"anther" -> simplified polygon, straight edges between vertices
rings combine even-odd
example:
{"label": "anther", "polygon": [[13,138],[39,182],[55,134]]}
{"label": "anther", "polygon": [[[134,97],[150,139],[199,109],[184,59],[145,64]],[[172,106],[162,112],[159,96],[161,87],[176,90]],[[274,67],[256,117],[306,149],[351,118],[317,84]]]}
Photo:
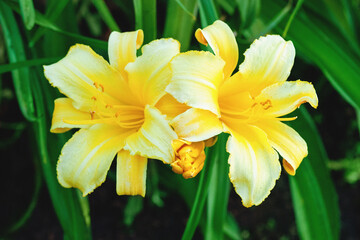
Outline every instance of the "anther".
{"label": "anther", "polygon": [[264,110],[266,110],[270,108],[271,106],[272,108],[272,104],[270,100],[269,99],[265,101],[260,103],[263,107]]}
{"label": "anther", "polygon": [[90,112],[91,118],[92,121],[94,118],[94,116],[95,112],[93,111]]}
{"label": "anther", "polygon": [[99,88],[100,87],[102,92],[104,92],[104,86],[101,84],[99,84]]}
{"label": "anther", "polygon": [[95,96],[92,96],[91,99],[92,100],[96,101],[97,100]]}

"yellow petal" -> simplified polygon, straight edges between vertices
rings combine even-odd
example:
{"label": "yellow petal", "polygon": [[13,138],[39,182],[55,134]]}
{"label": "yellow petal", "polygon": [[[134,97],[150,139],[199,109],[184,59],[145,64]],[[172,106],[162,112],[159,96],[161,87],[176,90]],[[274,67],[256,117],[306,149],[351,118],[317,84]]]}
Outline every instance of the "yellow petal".
{"label": "yellow petal", "polygon": [[143,104],[155,105],[158,100],[165,94],[165,89],[170,80],[171,74],[169,63],[172,58],[180,52],[180,43],[173,39],[159,39],[151,42],[143,47],[142,50],[143,54],[135,60],[135,62],[128,64],[125,69],[128,73],[128,79],[130,87],[137,95]]}
{"label": "yellow petal", "polygon": [[235,37],[232,31],[229,26],[225,23],[219,20],[217,20],[212,24],[203,29],[197,29],[195,36],[199,42],[205,45],[209,44],[212,49],[216,55],[221,57],[225,61],[225,65],[224,70],[225,79],[229,77],[232,73],[237,65],[238,59],[238,48]]}
{"label": "yellow petal", "polygon": [[145,196],[146,188],[146,178],[147,162],[147,158],[136,155],[130,155],[130,151],[122,150],[117,154],[117,168],[116,189],[118,195],[138,195]]}
{"label": "yellow petal", "polygon": [[223,82],[224,83],[220,86],[219,93],[219,98],[232,96],[233,95],[241,93],[248,91],[254,87],[253,83],[244,78],[240,72],[237,72],[230,77],[230,78]]}
{"label": "yellow petal", "polygon": [[263,103],[268,102],[268,103],[264,109],[265,111],[263,112],[264,116],[272,116],[277,117],[285,115],[292,112],[297,108],[303,103],[308,102],[312,107],[316,108],[318,104],[318,100],[316,92],[312,84],[308,82],[297,80],[299,81],[288,81],[274,84],[266,88],[261,92],[259,96],[255,98],[255,102],[259,104]]}
{"label": "yellow petal", "polygon": [[143,43],[144,35],[142,30],[136,30],[138,31],[126,32],[122,33],[114,31],[110,34],[109,39],[108,46],[109,62],[115,69],[119,70],[125,79],[128,77],[124,69],[127,64],[135,61],[136,57],[136,52],[140,47]]}
{"label": "yellow petal", "polygon": [[269,35],[265,37],[261,37],[253,42],[250,47],[244,54],[245,58],[244,62],[239,66],[239,71],[244,79],[251,82],[253,87],[249,90],[253,96],[257,96],[261,91],[264,88],[275,83],[285,81],[289,75],[294,62],[295,50],[291,41],[286,41],[277,35]]}
{"label": "yellow petal", "polygon": [[145,108],[145,121],[139,131],[133,134],[126,139],[126,144],[124,149],[129,151],[133,155],[139,155],[143,157],[155,159],[159,159],[165,163],[171,163],[174,158],[174,154],[171,143],[173,139],[177,139],[177,135],[171,128],[166,120],[166,116],[161,114],[159,110],[148,105]]}
{"label": "yellow petal", "polygon": [[257,123],[257,126],[261,128],[267,135],[270,143],[280,154],[284,159],[283,165],[286,171],[291,175],[295,175],[296,170],[299,166],[302,161],[308,154],[306,142],[303,139],[295,130],[285,124],[275,120],[271,121],[262,121]]}
{"label": "yellow petal", "polygon": [[227,118],[246,119],[247,117],[247,113],[249,109],[254,104],[254,100],[252,98],[249,93],[244,91],[237,94],[219,97],[219,101],[221,112],[221,119],[225,121],[226,121]]}
{"label": "yellow petal", "polygon": [[73,104],[75,108],[85,111],[89,111],[93,105],[94,101],[91,99],[101,93],[104,102],[114,105],[121,103],[125,103],[129,104],[134,102],[134,98],[126,83],[121,76],[121,74],[109,65],[102,57],[97,54],[88,46],[78,44],[71,47],[67,55],[60,61],[52,65],[44,66],[45,76],[53,86],[57,87],[61,92],[74,101]]}
{"label": "yellow petal", "polygon": [[178,101],[186,104],[189,106],[210,111],[219,116],[220,116],[220,112],[218,104],[218,88],[223,79],[223,73],[224,61],[220,58],[208,52],[190,51],[179,55],[174,58],[171,63],[173,74],[171,81],[166,90],[169,93]]}
{"label": "yellow petal", "polygon": [[160,110],[160,112],[166,115],[168,120],[170,120],[177,116],[178,115],[186,111],[189,107],[182,103],[180,103],[173,97],[169,94],[165,94],[158,102],[157,101],[156,108]]}
{"label": "yellow petal", "polygon": [[278,160],[278,155],[274,149],[270,146],[265,133],[256,127],[243,125],[232,131],[227,143],[227,150],[230,154],[229,159],[230,168],[229,173],[230,179],[234,186],[236,192],[242,199],[243,205],[246,207],[250,207],[253,205],[258,205],[268,196],[275,185],[276,180],[279,178],[281,170],[280,164]]}
{"label": "yellow petal", "polygon": [[73,187],[80,189],[83,193],[83,197],[90,193],[104,182],[108,171],[116,153],[125,145],[125,139],[130,133],[118,128],[101,124],[97,124],[87,129],[81,129],[73,135],[73,136],[64,146],[61,152],[57,166],[57,170],[58,180],[61,185],[68,188]]}
{"label": "yellow petal", "polygon": [[59,98],[54,101],[54,109],[51,128],[50,131],[53,133],[62,133],[67,131],[71,129],[72,128],[86,128],[90,126],[91,125],[79,125],[69,124],[63,121],[66,120],[73,120],[78,121],[89,120],[91,119],[91,115],[89,113],[78,110],[74,108],[72,104],[72,100],[68,98]]}
{"label": "yellow petal", "polygon": [[222,124],[216,115],[209,111],[200,109],[190,108],[190,109],[176,117],[172,120],[171,124],[177,134],[179,138],[184,139],[191,142],[196,142],[206,140],[221,133],[223,129],[222,128]]}

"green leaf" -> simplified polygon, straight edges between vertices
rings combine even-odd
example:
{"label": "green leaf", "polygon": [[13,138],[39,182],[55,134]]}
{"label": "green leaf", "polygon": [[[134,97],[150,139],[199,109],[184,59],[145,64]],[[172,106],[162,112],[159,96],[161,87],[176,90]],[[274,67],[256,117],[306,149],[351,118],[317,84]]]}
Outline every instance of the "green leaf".
{"label": "green leaf", "polygon": [[227,208],[230,191],[230,184],[228,172],[229,172],[228,158],[228,154],[226,151],[226,146],[227,134],[221,134],[218,138],[216,145],[216,156],[212,159],[208,159],[215,161],[209,186],[207,210],[207,222],[205,234],[205,239],[209,240],[214,239],[223,239],[223,233],[224,223],[226,218]]}
{"label": "green leaf", "polygon": [[171,37],[177,39],[181,44],[181,50],[184,51],[188,49],[190,44],[191,39],[194,33],[193,28],[196,19],[197,9],[197,1],[189,0],[173,0],[168,3],[166,19],[165,23],[164,36],[165,38]]}
{"label": "green leaf", "polygon": [[191,209],[191,213],[187,222],[185,230],[182,237],[182,240],[188,240],[192,239],[196,229],[200,221],[206,200],[210,182],[212,170],[214,166],[214,162],[215,154],[214,147],[209,149],[206,155],[207,156],[205,161],[204,166],[200,174],[200,178],[198,187],[195,199]]}
{"label": "green leaf", "polygon": [[291,124],[307,142],[309,154],[308,157],[303,160],[294,177],[290,177],[290,184],[296,220],[299,233],[302,239],[339,239],[340,227],[340,218],[338,198],[327,167],[327,163],[328,159],[322,142],[320,138],[315,125],[311,117],[306,110],[302,107],[300,116],[294,121]]}
{"label": "green leaf", "polygon": [[44,65],[45,64],[49,64],[54,62],[60,59],[61,58],[42,58],[38,59],[35,59],[17,62],[12,63],[8,64],[0,65],[0,74],[11,71],[21,68],[36,66]]}
{"label": "green leaf", "polygon": [[120,29],[110,12],[106,4],[103,0],[92,0],[92,2],[98,11],[103,20],[112,32],[113,31],[119,31],[120,33]]}
{"label": "green leaf", "polygon": [[209,25],[211,24],[218,19],[218,15],[216,10],[215,7],[213,0],[199,0],[200,15],[201,23],[202,27],[204,28]]}
{"label": "green leaf", "polygon": [[[55,21],[61,14],[69,2],[69,0],[63,0],[61,1],[48,1],[48,5],[47,10],[45,16],[48,17],[49,21]],[[46,30],[45,28],[38,28],[31,39],[29,45],[31,47],[33,47],[38,40],[42,37]]]}
{"label": "green leaf", "polygon": [[156,0],[133,0],[134,4],[135,14],[135,21],[136,29],[142,29],[144,32],[144,44],[148,43],[151,41],[156,39],[157,33],[157,23]]}
{"label": "green leaf", "polygon": [[[65,31],[57,26],[49,20],[43,15],[36,11],[35,23],[38,25],[51,30],[65,35],[73,38],[80,42],[91,45],[93,47],[97,47],[103,49],[107,49],[107,42],[87,37],[82,36],[78,34]],[[18,6],[11,1],[7,0],[3,0],[6,4],[14,10],[14,11],[19,12],[19,6]]]}
{"label": "green leaf", "polygon": [[20,7],[23,20],[25,26],[27,30],[31,30],[34,27],[35,23],[35,11],[34,7],[33,2],[32,0],[19,0]]}
{"label": "green leaf", "polygon": [[229,14],[231,16],[233,15],[236,7],[236,2],[237,2],[239,1],[227,0],[216,0],[216,2],[219,6],[220,7],[226,11],[228,15]]}
{"label": "green leaf", "polygon": [[143,198],[140,196],[130,196],[124,210],[124,218],[123,220],[125,225],[127,226],[131,226],[137,215],[142,211],[143,207]]}
{"label": "green leaf", "polygon": [[49,124],[51,118],[50,113],[46,111],[45,103],[49,103],[53,100],[46,98],[50,95],[44,94],[50,87],[43,75],[41,70],[37,69],[35,70],[33,76],[33,83],[35,104],[37,113],[40,117],[33,123],[34,139],[36,143],[39,156],[41,160],[41,165],[45,181],[56,213],[64,232],[64,238],[73,239],[91,239],[90,218],[87,199],[79,195],[79,190],[75,189],[65,189],[57,182],[56,167],[57,159],[60,153],[60,149],[67,140],[64,134],[55,135],[49,133]]}
{"label": "green leaf", "polygon": [[252,25],[258,14],[260,7],[260,0],[236,0],[236,2],[238,6],[241,18],[241,27],[242,29],[246,29]]}
{"label": "green leaf", "polygon": [[[12,63],[26,60],[26,56],[20,32],[14,16],[12,11],[5,3],[1,1],[0,4],[0,21],[3,31],[8,55],[10,63]],[[30,79],[30,71],[26,67],[21,69],[13,70],[12,75],[15,91],[20,109],[25,118],[30,121],[34,121],[36,118],[35,114],[35,110],[31,88]]]}

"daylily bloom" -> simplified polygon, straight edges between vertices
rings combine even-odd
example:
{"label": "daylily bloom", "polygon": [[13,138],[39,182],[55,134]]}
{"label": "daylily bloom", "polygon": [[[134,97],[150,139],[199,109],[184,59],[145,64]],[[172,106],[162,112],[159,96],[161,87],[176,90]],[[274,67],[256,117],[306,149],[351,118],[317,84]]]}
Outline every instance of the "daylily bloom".
{"label": "daylily bloom", "polygon": [[230,28],[221,21],[217,21],[202,30],[198,29],[195,34],[198,41],[205,45],[209,44],[215,54],[203,51],[191,51],[177,55],[171,62],[171,67],[173,74],[171,81],[165,90],[181,103],[185,103],[191,108],[173,119],[172,125],[179,137],[187,141],[196,142],[212,137],[222,132],[230,133],[226,149],[229,153],[229,177],[237,193],[242,199],[243,205],[247,207],[260,204],[269,194],[280,174],[281,170],[278,153],[282,155],[284,168],[289,174],[294,175],[297,168],[307,153],[307,145],[297,132],[282,122],[296,119],[282,116],[289,114],[305,102],[309,102],[316,109],[318,102],[317,95],[311,83],[299,80],[290,82],[286,81],[294,62],[295,50],[291,41],[286,41],[276,35],[269,35],[255,40],[244,54],[246,59],[239,67],[239,71],[231,76],[237,64],[238,58],[238,49],[234,35]]}
{"label": "daylily bloom", "polygon": [[58,180],[63,187],[75,187],[81,190],[84,196],[90,193],[104,182],[108,171],[115,156],[117,155],[117,177],[116,190],[119,195],[145,195],[146,185],[146,172],[148,158],[158,159],[167,164],[171,163],[175,158],[171,143],[177,136],[170,126],[165,116],[158,109],[156,105],[161,98],[162,105],[166,106],[167,101],[162,99],[171,74],[169,63],[172,58],[179,53],[180,47],[179,43],[172,39],[162,39],[153,41],[142,48],[142,56],[136,58],[136,51],[143,43],[143,30],[122,33],[112,32],[109,38],[108,52],[109,56],[109,63],[87,46],[79,44],[72,47],[64,58],[57,63],[44,67],[46,77],[53,86],[57,88],[68,97],[56,99],[51,129],[52,133],[61,133],[73,128],[80,128],[64,146],[61,152],[57,167]]}

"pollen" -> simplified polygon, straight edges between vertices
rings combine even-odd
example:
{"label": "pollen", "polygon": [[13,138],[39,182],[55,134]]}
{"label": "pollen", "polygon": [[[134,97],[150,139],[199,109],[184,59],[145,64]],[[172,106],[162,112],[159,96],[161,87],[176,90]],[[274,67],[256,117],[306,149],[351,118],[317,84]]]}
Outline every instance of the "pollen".
{"label": "pollen", "polygon": [[175,173],[180,174],[186,179],[195,177],[202,169],[204,165],[205,158],[205,154],[204,150],[205,146],[205,141],[199,142],[190,142],[180,139],[172,141],[172,145],[175,152],[175,161],[171,165],[172,169]]}

